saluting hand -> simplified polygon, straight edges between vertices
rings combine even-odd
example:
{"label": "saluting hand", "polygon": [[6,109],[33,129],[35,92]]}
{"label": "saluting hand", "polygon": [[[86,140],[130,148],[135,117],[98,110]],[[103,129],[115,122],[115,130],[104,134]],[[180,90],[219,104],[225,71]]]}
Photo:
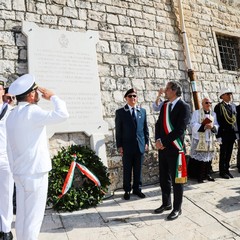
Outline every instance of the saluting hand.
{"label": "saluting hand", "polygon": [[52,91],[42,87],[38,87],[38,90],[42,93],[42,97],[47,100],[51,100],[49,99],[54,95],[55,95]]}
{"label": "saluting hand", "polygon": [[166,90],[164,88],[160,88],[158,92],[158,96],[160,97],[164,92]]}

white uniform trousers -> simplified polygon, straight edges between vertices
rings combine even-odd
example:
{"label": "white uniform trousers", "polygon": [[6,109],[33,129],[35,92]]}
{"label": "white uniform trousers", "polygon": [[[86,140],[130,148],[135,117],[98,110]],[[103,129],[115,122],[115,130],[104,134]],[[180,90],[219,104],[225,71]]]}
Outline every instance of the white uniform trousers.
{"label": "white uniform trousers", "polygon": [[0,154],[0,231],[4,232],[6,233],[11,231],[11,226],[13,218],[13,195],[14,183],[11,171],[9,165],[8,161],[7,156],[6,154],[2,154],[1,156]]}
{"label": "white uniform trousers", "polygon": [[15,225],[17,240],[37,240],[39,235],[44,215],[46,203],[48,187],[48,171],[47,173],[43,173],[31,175],[13,175],[15,181],[16,189],[16,199],[17,203],[16,208],[17,208],[16,215],[16,221]]}

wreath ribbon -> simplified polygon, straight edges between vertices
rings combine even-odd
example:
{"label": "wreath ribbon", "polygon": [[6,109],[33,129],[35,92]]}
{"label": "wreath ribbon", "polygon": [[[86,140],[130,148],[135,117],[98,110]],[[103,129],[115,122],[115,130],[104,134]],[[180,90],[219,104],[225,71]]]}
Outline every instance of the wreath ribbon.
{"label": "wreath ribbon", "polygon": [[81,164],[76,162],[77,157],[75,153],[73,156],[74,160],[72,161],[66,177],[62,188],[62,192],[59,196],[59,198],[60,198],[65,194],[67,193],[70,188],[71,188],[74,176],[74,172],[76,165],[77,167],[81,173],[87,177],[93,182],[94,182],[95,186],[100,187],[101,187],[101,184],[99,180],[88,168]]}

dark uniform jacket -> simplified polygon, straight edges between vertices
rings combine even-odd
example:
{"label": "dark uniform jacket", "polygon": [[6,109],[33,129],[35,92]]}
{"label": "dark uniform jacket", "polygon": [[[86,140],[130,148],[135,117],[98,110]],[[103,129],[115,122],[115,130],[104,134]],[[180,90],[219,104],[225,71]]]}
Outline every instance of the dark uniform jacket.
{"label": "dark uniform jacket", "polygon": [[239,136],[240,139],[240,105],[238,105],[237,107],[236,105],[237,119],[237,124]]}
{"label": "dark uniform jacket", "polygon": [[[217,104],[214,109],[215,114],[216,112],[217,120],[219,127],[218,132],[216,136],[218,138],[224,138],[224,140],[228,140],[233,141],[236,139],[236,122],[235,124],[231,124],[225,119],[224,114],[222,110],[222,106],[227,109],[228,107],[226,103],[222,101],[222,102]],[[234,115],[232,114],[236,115],[236,110],[235,105],[231,104],[228,105],[230,105],[229,108],[228,113],[231,118]]]}
{"label": "dark uniform jacket", "polygon": [[149,132],[147,124],[146,111],[145,109],[138,107],[136,107],[137,117],[136,115],[137,123],[137,127],[135,124],[133,119],[131,115],[131,109],[129,109],[128,105],[123,106],[125,107],[116,110],[115,124],[116,128],[116,142],[117,148],[122,147],[125,153],[127,152],[131,152],[135,147],[137,142],[139,149],[142,154],[145,152],[145,144],[149,145]]}

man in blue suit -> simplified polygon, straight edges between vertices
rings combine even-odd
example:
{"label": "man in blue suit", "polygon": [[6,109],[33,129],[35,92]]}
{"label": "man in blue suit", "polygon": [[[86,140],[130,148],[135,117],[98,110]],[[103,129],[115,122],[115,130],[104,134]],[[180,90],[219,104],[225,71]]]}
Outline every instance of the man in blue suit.
{"label": "man in blue suit", "polygon": [[[142,165],[144,158],[144,152],[148,150],[149,140],[149,132],[147,124],[146,110],[138,106],[137,105],[137,94],[136,90],[132,88],[128,90],[124,96],[127,103],[125,106],[117,110],[116,111],[115,123],[116,131],[116,143],[118,151],[121,154],[123,163],[123,179],[124,199],[129,201],[131,188],[133,189],[133,194],[134,194],[141,198],[145,198],[145,195],[141,192],[142,180]],[[132,171],[133,173],[133,185],[131,186]]]}

